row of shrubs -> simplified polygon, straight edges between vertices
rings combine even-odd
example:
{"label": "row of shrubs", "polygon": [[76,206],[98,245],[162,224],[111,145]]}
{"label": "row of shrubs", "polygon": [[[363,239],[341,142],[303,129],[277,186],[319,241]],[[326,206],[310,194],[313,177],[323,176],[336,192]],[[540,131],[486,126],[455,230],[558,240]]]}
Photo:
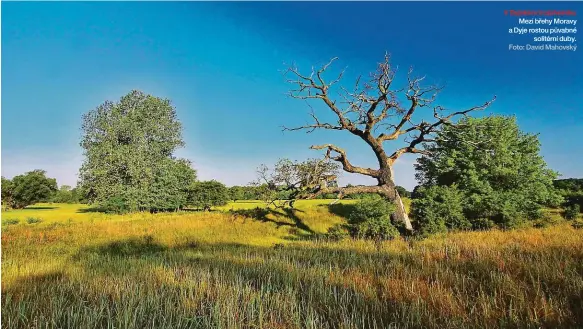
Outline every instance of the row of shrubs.
{"label": "row of shrubs", "polygon": [[[508,221],[497,222],[494,218],[469,218],[465,216],[459,202],[443,202],[444,199],[456,199],[456,195],[446,194],[440,194],[441,202],[432,202],[431,197],[413,201],[413,223],[419,236],[425,236],[432,233],[461,230],[486,230],[496,227],[503,229],[529,225],[540,228],[555,224],[561,220],[544,212],[537,213],[522,221],[518,221],[515,216]],[[326,234],[315,237],[333,240],[340,240],[348,237],[378,240],[389,240],[397,237],[404,231],[399,223],[393,223],[389,215],[396,209],[392,203],[377,195],[368,195],[357,202],[347,216],[347,223],[336,225],[330,228]],[[580,208],[578,204],[566,206],[562,214],[564,218],[573,221],[572,226],[577,229],[583,228],[583,219],[579,218]]]}
{"label": "row of shrubs", "polygon": [[[19,223],[21,221],[18,219],[4,219],[6,220],[2,220],[2,224],[5,225],[15,225]],[[41,218],[29,217],[26,219],[26,223],[31,224],[36,224],[42,222],[42,220]]]}

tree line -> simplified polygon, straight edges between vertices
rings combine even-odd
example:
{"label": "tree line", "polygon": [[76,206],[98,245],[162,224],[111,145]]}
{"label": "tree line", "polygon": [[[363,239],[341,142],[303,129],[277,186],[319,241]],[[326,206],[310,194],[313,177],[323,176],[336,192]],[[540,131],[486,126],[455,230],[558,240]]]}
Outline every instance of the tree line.
{"label": "tree line", "polygon": [[[269,189],[268,184],[261,184],[257,185],[251,184],[250,185],[236,186],[228,187],[228,195],[230,200],[235,202],[238,201],[248,201],[265,200],[265,191]],[[290,200],[292,197],[291,192],[283,188],[277,189],[273,198],[275,200]],[[338,194],[331,193],[326,194],[322,194],[315,197],[315,199],[336,199]],[[405,197],[410,197],[412,193],[401,186],[397,186],[399,193]],[[362,199],[368,193],[363,193],[359,194],[355,194],[347,196],[346,199]],[[351,184],[346,184],[347,188],[358,186]]]}
{"label": "tree line", "polygon": [[[22,209],[30,205],[41,203],[90,204],[88,191],[80,187],[72,187],[68,185],[57,186],[56,178],[47,177],[45,170],[37,169],[14,177],[10,180],[2,176],[2,204],[4,209]],[[265,185],[249,185],[228,187],[216,180],[196,181],[186,189],[185,204],[181,207],[188,206],[207,210],[214,206],[224,206],[230,201],[256,201],[265,199],[265,191],[269,188]],[[110,199],[102,205],[104,210],[124,212],[124,204],[118,204],[119,209],[115,207],[115,199]],[[275,197],[280,200],[287,200],[291,197],[289,191],[279,190]],[[336,194],[320,195],[318,199],[336,199]],[[406,196],[410,196],[410,192],[399,186],[401,193]],[[364,198],[365,194],[356,194],[349,197],[356,199]]]}
{"label": "tree line", "polygon": [[[444,87],[424,84],[425,77],[415,76],[410,69],[402,86],[395,86],[396,72],[387,54],[367,79],[358,78],[352,87],[339,86],[344,70],[331,79],[325,77],[337,58],[306,75],[293,66],[285,73],[293,87],[288,95],[293,98],[320,102],[333,120],[324,122],[310,105],[313,123],[294,128],[284,127],[284,131],[332,130],[342,132],[359,140],[377,159],[377,167],[369,168],[355,164],[344,149],[333,144],[311,145],[311,149],[324,151],[323,157],[301,161],[282,158],[272,166],[262,165],[257,170],[257,180],[246,186],[227,187],[216,180],[199,181],[190,160],[175,157],[176,150],[184,146],[182,127],[171,101],[133,90],[116,102],[107,101],[83,116],[81,145],[85,158],[79,172],[77,188],[62,187],[58,190],[55,182],[39,170],[2,181],[2,200],[14,208],[21,208],[35,201],[48,199],[67,202],[86,202],[107,211],[122,213],[136,211],[174,211],[192,207],[208,210],[213,206],[226,204],[228,200],[262,200],[276,207],[294,207],[295,200],[323,198],[339,199],[350,198],[363,199],[357,206],[361,213],[370,213],[370,222],[354,214],[355,225],[368,233],[379,230],[388,237],[398,230],[426,234],[452,230],[485,229],[493,227],[510,228],[546,219],[545,207],[564,207],[574,219],[578,216],[582,197],[580,180],[557,180],[558,173],[549,168],[541,155],[538,135],[522,132],[515,117],[495,115],[480,117],[472,115],[491,106],[496,97],[475,106],[454,110],[435,104]],[[394,162],[405,154],[416,154],[416,177],[419,184],[411,193],[395,184]],[[377,185],[338,186],[337,176],[342,172],[364,175],[376,179]],[[412,197],[410,214],[406,213],[402,197]]]}

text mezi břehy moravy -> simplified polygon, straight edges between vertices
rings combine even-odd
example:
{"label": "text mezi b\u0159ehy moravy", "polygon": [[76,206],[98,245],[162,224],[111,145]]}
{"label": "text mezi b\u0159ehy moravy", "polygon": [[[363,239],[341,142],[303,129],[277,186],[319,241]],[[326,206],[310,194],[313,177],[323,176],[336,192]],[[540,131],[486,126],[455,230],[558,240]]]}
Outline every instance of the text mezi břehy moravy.
{"label": "text mezi b\u0159ehy moravy", "polygon": [[[524,43],[509,44],[508,49],[514,51],[576,51],[577,47],[576,41],[577,27],[577,19],[569,18],[518,18],[517,22],[519,26],[510,27],[507,33],[515,35],[531,37]],[[524,37],[519,40],[524,40]]]}

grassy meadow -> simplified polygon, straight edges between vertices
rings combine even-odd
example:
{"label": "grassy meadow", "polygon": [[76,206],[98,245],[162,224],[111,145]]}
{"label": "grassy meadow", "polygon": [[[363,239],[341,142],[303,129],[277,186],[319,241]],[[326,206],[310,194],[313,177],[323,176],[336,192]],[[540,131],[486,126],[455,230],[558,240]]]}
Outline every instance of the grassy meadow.
{"label": "grassy meadow", "polygon": [[257,202],[236,202],[212,212],[185,211],[174,213],[115,215],[99,213],[84,205],[44,204],[2,213],[2,323],[5,328],[479,328],[583,328],[583,232],[563,222],[542,229],[528,228],[513,231],[465,232],[434,236],[424,240],[398,240],[378,243],[348,239],[336,242],[306,238],[345,220],[342,213],[351,206],[349,201],[329,209],[327,200],[299,201],[297,212],[265,210],[260,217],[252,209],[262,204]]}

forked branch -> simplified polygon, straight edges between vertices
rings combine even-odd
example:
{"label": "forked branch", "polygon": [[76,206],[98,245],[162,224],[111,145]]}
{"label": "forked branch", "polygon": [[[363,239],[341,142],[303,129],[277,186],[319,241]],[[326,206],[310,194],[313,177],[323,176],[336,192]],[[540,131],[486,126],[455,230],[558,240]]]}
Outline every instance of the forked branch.
{"label": "forked branch", "polygon": [[[323,149],[327,149],[325,158],[333,160],[339,162],[342,166],[344,171],[351,173],[356,173],[374,177],[378,177],[378,171],[370,168],[364,168],[355,166],[350,163],[344,150],[334,145],[330,144],[323,145],[314,145],[309,148],[319,150]],[[338,155],[331,155],[333,151]]]}

